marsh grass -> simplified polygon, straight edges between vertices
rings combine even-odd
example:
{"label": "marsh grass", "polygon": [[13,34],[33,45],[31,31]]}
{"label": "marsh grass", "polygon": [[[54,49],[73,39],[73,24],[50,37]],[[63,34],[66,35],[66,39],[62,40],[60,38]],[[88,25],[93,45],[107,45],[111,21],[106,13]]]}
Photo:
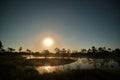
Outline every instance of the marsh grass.
{"label": "marsh grass", "polygon": [[64,71],[59,71],[51,73],[46,73],[42,75],[42,79],[44,80],[48,79],[47,80],[51,79],[50,80],[52,79],[55,80],[115,80],[119,79],[120,72],[118,71],[111,70],[97,69],[92,69],[90,70],[86,69],[84,70],[78,70]]}

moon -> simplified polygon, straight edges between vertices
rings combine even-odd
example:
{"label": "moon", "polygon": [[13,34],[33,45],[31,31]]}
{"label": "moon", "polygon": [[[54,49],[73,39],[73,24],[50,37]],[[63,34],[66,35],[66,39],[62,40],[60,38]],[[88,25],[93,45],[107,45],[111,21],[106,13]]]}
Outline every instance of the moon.
{"label": "moon", "polygon": [[52,46],[53,44],[53,39],[49,38],[45,38],[43,42],[45,46]]}

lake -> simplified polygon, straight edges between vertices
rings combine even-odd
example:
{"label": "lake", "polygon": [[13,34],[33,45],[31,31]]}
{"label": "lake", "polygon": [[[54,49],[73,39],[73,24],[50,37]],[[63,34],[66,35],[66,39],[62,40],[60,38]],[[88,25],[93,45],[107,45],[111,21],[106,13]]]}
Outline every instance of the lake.
{"label": "lake", "polygon": [[[69,57],[72,59],[76,59],[76,61],[68,64],[53,66],[48,65],[44,66],[34,66],[35,69],[41,74],[45,73],[49,73],[57,71],[62,71],[71,70],[86,69],[100,69],[98,68],[103,69],[109,69],[120,70],[120,63],[118,61],[120,61],[120,60],[116,61],[118,60],[112,59],[102,59],[88,58],[77,58]],[[32,56],[28,56],[25,58],[30,59],[37,58],[35,59],[40,58],[45,58],[43,57],[36,57]],[[57,58],[55,57],[48,57],[48,59]],[[65,58],[67,58],[66,56]]]}

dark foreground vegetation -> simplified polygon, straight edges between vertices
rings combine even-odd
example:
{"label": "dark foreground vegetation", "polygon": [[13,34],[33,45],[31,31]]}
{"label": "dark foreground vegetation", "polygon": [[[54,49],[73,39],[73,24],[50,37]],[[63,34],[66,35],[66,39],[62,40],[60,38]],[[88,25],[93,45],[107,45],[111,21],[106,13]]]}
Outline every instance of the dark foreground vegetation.
{"label": "dark foreground vegetation", "polygon": [[[0,55],[0,80],[115,80],[119,79],[120,74],[120,70],[100,69],[94,69],[88,70],[90,69],[80,70],[72,70],[60,71],[56,71],[51,73],[47,73],[41,74],[36,70],[33,68],[35,66],[44,65],[47,63],[51,64],[52,65],[56,65],[69,63],[74,61],[76,61],[68,58],[69,59],[60,58],[62,59],[55,58],[57,59],[50,59],[46,58],[42,59],[25,59],[27,58],[20,56],[22,55],[18,55],[11,53],[6,53],[7,55],[3,54],[5,55]],[[29,66],[33,66],[33,67],[27,67]]]}
{"label": "dark foreground vegetation", "polygon": [[119,79],[120,72],[116,71],[108,70],[97,69],[94,69],[90,70],[78,70],[66,71],[62,72],[62,71],[52,73],[48,73],[44,74],[43,75],[42,79],[45,80],[52,80],[50,79],[55,80],[115,80]]}
{"label": "dark foreground vegetation", "polygon": [[[118,48],[114,50],[113,50],[109,48],[108,51],[105,47],[103,48],[95,48],[94,45],[91,49],[85,50],[87,49],[83,49],[80,51],[76,51],[76,50],[71,52],[68,48],[68,50],[64,49],[61,50],[58,48],[55,49],[56,53],[52,53],[47,50],[44,50],[44,51],[40,53],[41,52],[32,52],[31,50],[27,49],[26,52],[24,52],[22,51],[22,47],[20,47],[19,52],[16,52],[15,49],[12,48],[4,49],[2,44],[0,41],[0,80],[115,80],[119,79],[120,74],[120,70],[101,69],[95,69],[87,70],[89,69],[81,70],[71,70],[61,71],[57,71],[50,73],[38,74],[40,73],[33,68],[34,66],[47,65],[45,64],[53,65],[57,65],[70,63],[76,60],[70,59],[70,57],[84,57],[101,58],[113,58],[119,61],[116,62],[120,63],[120,49]],[[35,59],[29,58],[31,59],[27,59],[22,55],[33,56],[41,56],[46,58],[40,59]],[[49,59],[50,56],[55,57],[57,57],[54,59]],[[66,58],[67,56],[67,60]],[[32,67],[29,67],[30,66]]]}
{"label": "dark foreground vegetation", "polygon": [[[0,80],[115,80],[119,79],[120,73],[120,71],[118,70],[111,70],[101,69],[81,70],[76,70],[60,71],[56,71],[52,73],[48,73],[40,74],[35,69],[31,67],[28,67],[29,64],[30,66],[30,62],[28,61],[27,63],[26,59],[20,56],[8,55],[10,56],[0,56]],[[35,67],[34,63],[32,63],[32,67],[34,65]]]}
{"label": "dark foreground vegetation", "polygon": [[8,73],[4,74],[8,76],[4,76],[6,77],[1,76],[1,80],[118,80],[119,78],[120,72],[116,71],[108,70],[110,71],[106,70],[95,69],[93,70],[79,70],[67,71],[61,72],[63,71],[54,72],[52,73],[40,74],[36,71],[33,69],[25,69],[21,71],[16,70],[18,71],[13,71],[12,74]]}

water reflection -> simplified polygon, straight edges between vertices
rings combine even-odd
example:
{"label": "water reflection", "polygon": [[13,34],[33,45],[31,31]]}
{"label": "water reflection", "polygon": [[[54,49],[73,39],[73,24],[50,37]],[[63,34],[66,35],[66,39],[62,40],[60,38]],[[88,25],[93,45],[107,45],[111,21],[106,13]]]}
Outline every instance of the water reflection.
{"label": "water reflection", "polygon": [[119,64],[112,59],[98,59],[84,58],[77,58],[79,59],[75,62],[68,64],[56,66],[39,66],[34,68],[41,74],[46,73],[48,73],[61,70],[62,71],[70,70],[83,69],[89,69],[100,68],[113,69],[120,70]]}
{"label": "water reflection", "polygon": [[[81,69],[96,69],[94,68],[98,69],[97,68],[107,69],[111,69],[120,70],[120,60],[108,59],[100,59],[86,58],[76,58],[70,57],[70,59],[76,59],[78,60],[74,62],[69,64],[54,66],[49,66],[49,64],[48,64],[45,66],[40,66],[34,67],[40,74],[53,72],[61,70],[60,71],[72,70]],[[37,58],[42,59],[45,57],[41,57],[29,56],[23,56],[27,58],[25,59],[39,59]],[[48,57],[48,59],[54,59],[57,57]],[[66,59],[68,58],[66,57],[65,57]]]}
{"label": "water reflection", "polygon": [[40,66],[35,68],[40,74],[53,72],[58,70],[56,66]]}

